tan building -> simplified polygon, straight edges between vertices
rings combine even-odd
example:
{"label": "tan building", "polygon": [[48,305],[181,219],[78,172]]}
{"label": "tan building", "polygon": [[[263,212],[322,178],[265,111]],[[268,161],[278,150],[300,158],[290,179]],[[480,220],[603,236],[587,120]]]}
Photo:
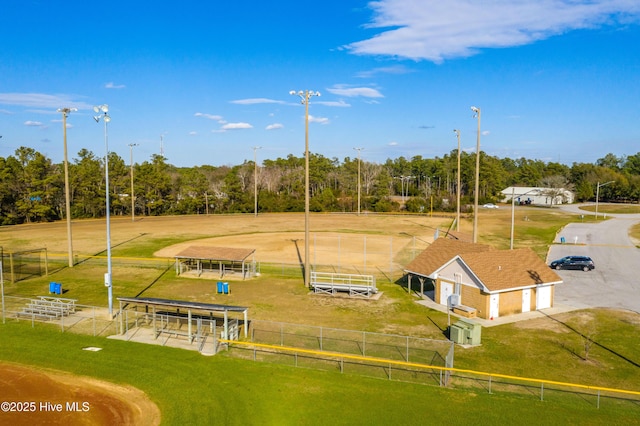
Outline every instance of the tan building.
{"label": "tan building", "polygon": [[469,243],[446,238],[439,238],[412,261],[405,269],[410,287],[414,286],[412,280],[416,277],[422,290],[425,283],[434,285],[434,302],[449,307],[461,315],[490,319],[513,314],[553,307],[554,285],[562,283],[562,279],[551,269],[529,248],[510,250],[497,250],[485,245]]}

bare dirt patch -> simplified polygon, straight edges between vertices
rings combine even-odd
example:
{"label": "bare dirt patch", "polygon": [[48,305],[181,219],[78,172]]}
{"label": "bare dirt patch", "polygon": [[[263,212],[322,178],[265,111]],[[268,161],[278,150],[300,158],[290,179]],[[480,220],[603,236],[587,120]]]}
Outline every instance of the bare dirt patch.
{"label": "bare dirt patch", "polygon": [[[261,260],[267,262],[297,259],[296,243],[302,256],[304,252],[304,213],[283,213],[279,214],[249,215],[207,215],[185,216],[139,217],[133,223],[130,218],[111,216],[111,241],[116,257],[118,248],[125,248],[150,239],[168,239],[190,241],[192,245],[210,244],[212,239],[220,246],[255,248]],[[422,250],[432,240],[436,229],[444,230],[451,224],[451,219],[403,215],[380,215],[312,214],[310,218],[310,244],[312,253],[315,238],[317,256],[346,257],[348,252],[359,253],[361,258],[365,247],[368,253],[381,252],[388,257],[390,244],[394,254],[406,247]],[[0,245],[7,251],[16,251],[46,247],[50,254],[67,254],[67,234],[66,221],[0,227]],[[72,222],[73,253],[90,255],[105,252],[105,220],[79,220]],[[172,257],[177,246],[166,251],[160,251],[155,255]]]}
{"label": "bare dirt patch", "polygon": [[[38,424],[61,425],[113,424],[158,425],[161,420],[160,410],[143,392],[133,387],[117,385],[86,377],[81,377],[57,371],[38,369],[12,364],[0,364],[0,399],[5,402],[33,403],[27,411],[0,412],[0,424],[29,425]],[[60,412],[51,407],[61,407]]]}
{"label": "bare dirt patch", "polygon": [[[310,261],[315,264],[329,264],[337,267],[341,265],[358,266],[362,269],[366,269],[367,265],[389,265],[394,259],[396,250],[411,244],[411,239],[406,237],[395,237],[351,233],[345,234],[334,232],[320,232],[310,235]],[[153,254],[158,257],[173,257],[178,253],[190,246],[203,246],[256,249],[255,256],[256,260],[261,262],[295,264],[301,262],[304,257],[304,232],[269,232],[249,235],[234,235],[208,238],[176,244],[166,247]],[[416,247],[416,252],[424,248],[424,243]]]}

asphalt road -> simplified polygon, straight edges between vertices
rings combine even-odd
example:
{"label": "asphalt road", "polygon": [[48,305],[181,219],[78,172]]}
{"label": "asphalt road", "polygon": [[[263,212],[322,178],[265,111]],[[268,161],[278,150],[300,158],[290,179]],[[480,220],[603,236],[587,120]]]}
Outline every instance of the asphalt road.
{"label": "asphalt road", "polygon": [[[562,229],[557,235],[555,244],[550,247],[547,257],[547,263],[567,255],[585,255],[592,258],[596,268],[589,272],[569,270],[557,271],[565,282],[555,287],[555,304],[561,304],[578,308],[605,307],[630,310],[640,314],[640,249],[636,248],[628,235],[629,228],[640,221],[640,214],[608,214],[607,219],[596,223],[573,223]],[[566,205],[561,209],[587,215],[593,213],[580,210],[579,205]],[[563,236],[566,243],[560,243]]]}

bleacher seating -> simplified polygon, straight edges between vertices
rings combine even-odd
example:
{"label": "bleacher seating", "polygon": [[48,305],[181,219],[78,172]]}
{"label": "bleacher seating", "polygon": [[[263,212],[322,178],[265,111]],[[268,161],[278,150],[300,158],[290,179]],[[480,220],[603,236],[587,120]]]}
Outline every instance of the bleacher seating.
{"label": "bleacher seating", "polygon": [[331,295],[335,295],[339,292],[348,292],[350,296],[370,297],[378,292],[375,282],[375,277],[371,275],[345,274],[335,273],[326,273],[311,271],[311,285],[316,293],[322,293]]}
{"label": "bleacher seating", "polygon": [[40,296],[37,298],[31,299],[27,305],[21,311],[17,313],[17,316],[24,317],[36,318],[40,320],[54,320],[64,316],[68,316],[76,312],[76,299],[71,299],[56,297],[44,296]]}

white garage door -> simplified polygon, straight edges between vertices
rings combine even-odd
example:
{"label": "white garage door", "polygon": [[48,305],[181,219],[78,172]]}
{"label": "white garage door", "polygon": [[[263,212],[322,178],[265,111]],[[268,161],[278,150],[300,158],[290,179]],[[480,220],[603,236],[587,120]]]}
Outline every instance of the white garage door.
{"label": "white garage door", "polygon": [[536,308],[537,310],[549,308],[551,307],[551,296],[552,286],[542,286],[537,288],[537,292]]}

